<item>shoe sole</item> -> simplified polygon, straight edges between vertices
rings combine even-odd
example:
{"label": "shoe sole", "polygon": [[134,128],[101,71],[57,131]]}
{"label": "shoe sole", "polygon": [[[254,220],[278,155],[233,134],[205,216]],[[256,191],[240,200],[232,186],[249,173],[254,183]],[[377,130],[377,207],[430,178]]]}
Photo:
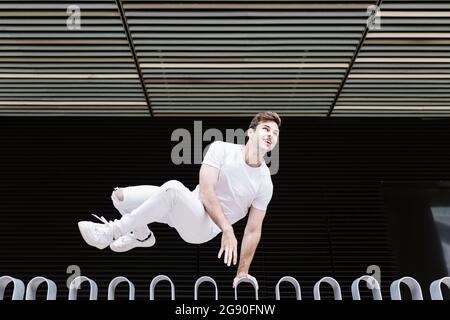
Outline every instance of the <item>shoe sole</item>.
{"label": "shoe sole", "polygon": [[144,248],[152,247],[156,242],[156,239],[153,232],[150,238],[144,242],[137,242],[138,244],[126,250],[119,250],[115,248],[113,247],[115,246],[110,245],[110,248],[112,251],[120,253],[129,251],[135,248],[141,247]]}

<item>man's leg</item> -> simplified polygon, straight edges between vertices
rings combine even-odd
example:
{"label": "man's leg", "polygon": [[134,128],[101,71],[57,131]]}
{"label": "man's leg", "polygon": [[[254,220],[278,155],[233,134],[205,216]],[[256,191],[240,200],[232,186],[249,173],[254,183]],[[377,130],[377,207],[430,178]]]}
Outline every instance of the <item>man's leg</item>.
{"label": "man's leg", "polygon": [[[159,196],[168,200],[168,208],[160,208],[162,213],[167,212],[166,214],[156,215],[150,213],[159,210],[154,208],[156,202],[150,201],[143,203],[132,211],[133,218],[143,223],[150,221],[165,223],[176,229],[184,241],[191,243],[203,243],[211,240],[214,236],[212,229],[213,222],[205,211],[203,205],[196,195],[195,195],[180,182],[173,180],[167,182],[160,187],[153,188],[151,197],[157,197],[158,191],[168,192],[167,194]],[[154,245],[155,241],[153,235],[143,242],[141,242],[129,236],[124,236],[113,242],[110,247],[113,251],[120,252],[124,252],[132,249],[136,247],[148,247]],[[125,192],[123,199],[130,192]],[[136,223],[130,220],[126,223]],[[139,192],[133,192],[133,194],[139,194]],[[145,189],[141,188],[144,193]]]}
{"label": "man's leg", "polygon": [[171,180],[162,185],[154,195],[137,208],[117,222],[117,226],[124,232],[134,228],[134,226],[155,221],[163,222],[176,229],[183,240],[189,243],[197,244],[206,242],[214,238],[213,229],[213,221],[206,212],[203,205],[196,195],[195,195],[179,181]]}
{"label": "man's leg", "polygon": [[169,211],[166,218],[177,231],[181,238],[188,243],[197,244],[208,242],[216,236],[213,229],[214,223],[213,221],[207,213],[200,199],[190,191],[185,188],[179,190],[177,193],[176,200],[172,210]]}
{"label": "man's leg", "polygon": [[203,205],[199,199],[180,182],[175,180],[171,180],[162,185],[151,197],[144,201],[141,205],[122,217],[120,220],[110,221],[105,221],[104,225],[95,224],[91,222],[80,222],[79,227],[82,235],[87,243],[100,249],[104,248],[110,244],[114,238],[116,239],[131,232],[137,228],[153,222],[163,222],[175,228],[183,239],[190,243],[202,243],[208,241],[214,237],[212,230],[212,221],[204,210]]}
{"label": "man's leg", "polygon": [[[138,186],[132,186],[121,188],[116,187],[112,193],[111,197],[114,207],[119,211],[122,216],[131,213],[135,209],[144,203],[147,199],[151,197],[156,193],[159,188],[158,186],[150,185],[142,185]],[[139,239],[144,239],[148,237],[150,233],[150,231],[147,225],[143,225],[136,228],[132,233]]]}
{"label": "man's leg", "polygon": [[172,226],[168,214],[173,208],[177,200],[178,192],[186,190],[190,192],[182,183],[176,180],[170,180],[165,183],[156,189],[152,195],[152,196],[145,200],[141,205],[134,209],[128,214],[124,215],[120,220],[115,221],[115,225],[120,229],[121,233],[127,233],[139,226],[146,225],[153,222],[161,222]]}

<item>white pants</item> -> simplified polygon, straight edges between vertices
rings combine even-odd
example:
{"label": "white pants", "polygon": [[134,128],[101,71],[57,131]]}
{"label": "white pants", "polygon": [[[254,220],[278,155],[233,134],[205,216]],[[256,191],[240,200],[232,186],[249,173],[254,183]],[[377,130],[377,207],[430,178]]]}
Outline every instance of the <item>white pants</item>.
{"label": "white pants", "polygon": [[120,234],[126,234],[130,232],[137,234],[143,234],[148,233],[147,224],[154,222],[164,223],[176,229],[182,239],[189,243],[197,244],[207,242],[217,235],[213,230],[214,223],[205,210],[203,204],[197,196],[180,182],[176,180],[170,180],[159,187],[150,185],[131,186],[119,189],[123,191],[123,200],[121,201],[112,193],[111,198],[115,207],[122,215],[122,219],[114,221],[114,225],[120,232]]}

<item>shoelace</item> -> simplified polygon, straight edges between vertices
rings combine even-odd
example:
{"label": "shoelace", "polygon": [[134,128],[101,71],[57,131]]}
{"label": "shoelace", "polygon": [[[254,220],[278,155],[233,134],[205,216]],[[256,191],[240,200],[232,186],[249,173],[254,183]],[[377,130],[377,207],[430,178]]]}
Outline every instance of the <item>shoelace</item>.
{"label": "shoelace", "polygon": [[116,232],[117,229],[115,227],[112,220],[109,220],[109,221],[103,216],[100,217],[94,214],[91,215],[93,216],[104,224],[109,226],[113,232],[113,239],[116,239],[121,236],[119,235],[117,235]]}
{"label": "shoelace", "polygon": [[100,217],[94,214],[91,215],[93,216],[105,224],[108,224],[113,221],[109,221],[105,219],[107,218],[103,218],[105,217],[103,216]]}

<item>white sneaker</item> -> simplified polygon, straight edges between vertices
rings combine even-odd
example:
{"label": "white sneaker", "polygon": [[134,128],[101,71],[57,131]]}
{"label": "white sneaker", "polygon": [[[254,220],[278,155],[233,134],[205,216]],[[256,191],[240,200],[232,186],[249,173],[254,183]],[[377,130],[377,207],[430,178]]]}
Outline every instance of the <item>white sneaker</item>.
{"label": "white sneaker", "polygon": [[117,252],[125,252],[137,247],[150,247],[154,245],[156,241],[155,237],[153,232],[151,232],[149,236],[146,239],[142,240],[137,239],[135,235],[132,233],[127,234],[122,236],[113,242],[111,243],[110,248],[112,251]]}
{"label": "white sneaker", "polygon": [[78,226],[81,234],[86,243],[99,249],[103,249],[109,246],[113,242],[114,238],[114,231],[112,223],[109,222],[103,217],[100,218],[94,215],[97,218],[103,222],[103,224],[86,221],[82,221],[78,223]]}

